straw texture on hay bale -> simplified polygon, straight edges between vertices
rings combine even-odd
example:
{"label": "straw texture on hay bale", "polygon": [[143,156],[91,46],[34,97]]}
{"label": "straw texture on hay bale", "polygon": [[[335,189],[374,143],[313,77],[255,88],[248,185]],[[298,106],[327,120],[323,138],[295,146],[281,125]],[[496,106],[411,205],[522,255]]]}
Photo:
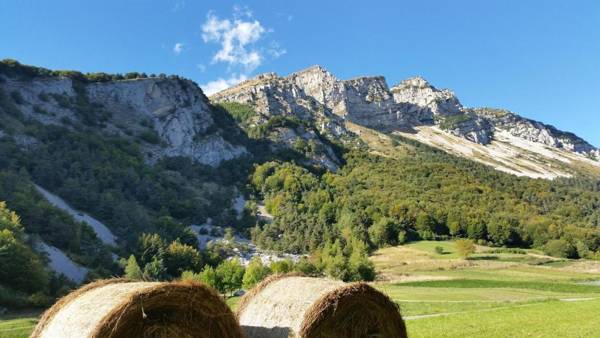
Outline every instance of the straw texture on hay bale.
{"label": "straw texture on hay bale", "polygon": [[117,279],[91,283],[73,292],[59,300],[55,305],[45,312],[31,336],[32,338],[79,337],[206,337],[242,338],[243,336],[234,315],[218,293],[203,284],[190,282],[163,283],[159,282],[132,282]]}
{"label": "straw texture on hay bale", "polygon": [[365,283],[357,283],[347,284],[343,282],[329,279],[294,276],[275,276],[264,281],[240,300],[237,315],[245,334],[250,338],[274,338],[301,337],[338,338],[379,337],[402,338],[407,336],[406,329],[397,305],[386,296]]}

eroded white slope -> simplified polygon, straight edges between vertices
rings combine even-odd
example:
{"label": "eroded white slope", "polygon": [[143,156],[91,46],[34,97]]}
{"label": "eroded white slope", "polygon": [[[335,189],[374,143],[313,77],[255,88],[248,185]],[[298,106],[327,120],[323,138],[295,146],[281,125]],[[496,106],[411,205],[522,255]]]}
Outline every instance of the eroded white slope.
{"label": "eroded white slope", "polygon": [[44,242],[39,241],[36,245],[37,250],[44,253],[48,256],[49,260],[48,266],[54,271],[65,276],[78,284],[82,283],[86,276],[89,270],[86,268],[79,265],[74,262],[64,253],[59,249]]}
{"label": "eroded white slope", "polygon": [[100,240],[105,244],[115,246],[117,237],[112,233],[108,227],[98,220],[87,214],[76,210],[67,203],[64,200],[41,187],[35,184],[35,187],[48,201],[52,205],[66,212],[76,220],[88,224],[94,231]]}
{"label": "eroded white slope", "polygon": [[402,132],[395,132],[396,134],[413,139],[453,154],[471,159],[491,166],[498,170],[519,176],[525,176],[535,178],[553,179],[559,177],[571,177],[578,169],[586,169],[600,173],[600,162],[591,160],[582,155],[530,141],[514,136],[504,130],[497,129],[494,135],[494,139],[489,145],[483,145],[471,142],[463,138],[455,136],[443,131],[436,127],[428,126],[415,127],[416,133]]}

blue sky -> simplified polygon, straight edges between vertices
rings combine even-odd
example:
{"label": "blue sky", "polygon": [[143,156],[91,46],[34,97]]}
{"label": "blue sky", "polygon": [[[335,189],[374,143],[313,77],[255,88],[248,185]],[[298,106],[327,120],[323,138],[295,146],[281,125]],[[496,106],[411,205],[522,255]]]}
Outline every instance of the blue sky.
{"label": "blue sky", "polygon": [[138,72],[178,74],[192,79],[210,91],[263,72],[290,73],[318,63],[342,79],[365,75],[385,75],[390,86],[410,76],[422,75],[437,87],[453,89],[464,105],[502,107],[578,134],[600,147],[600,1],[519,1],[515,0],[493,1],[375,1],[193,1],[189,0],[135,1],[115,0],[93,1],[60,0],[46,1],[5,0],[0,2],[0,58],[13,58],[25,63],[56,69],[74,69],[86,72]]}

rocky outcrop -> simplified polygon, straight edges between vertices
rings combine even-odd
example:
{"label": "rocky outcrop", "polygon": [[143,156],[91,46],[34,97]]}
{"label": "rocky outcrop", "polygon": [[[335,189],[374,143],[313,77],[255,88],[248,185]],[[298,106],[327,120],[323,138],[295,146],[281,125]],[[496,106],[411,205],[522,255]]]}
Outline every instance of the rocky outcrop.
{"label": "rocky outcrop", "polygon": [[225,102],[235,102],[250,105],[259,115],[256,124],[265,123],[274,116],[288,116],[296,118],[306,123],[306,127],[300,126],[295,128],[285,127],[278,127],[273,129],[268,136],[273,142],[276,148],[286,147],[293,150],[298,138],[315,145],[319,151],[308,154],[313,164],[320,164],[331,170],[336,170],[340,162],[335,153],[320,136],[336,141],[344,141],[351,133],[345,128],[343,117],[333,113],[332,107],[343,109],[344,105],[342,93],[344,89],[339,81],[321,67],[315,66],[301,72],[291,74],[286,77],[280,77],[273,73],[264,74],[211,96],[211,101],[216,103]]}
{"label": "rocky outcrop", "polygon": [[403,81],[391,89],[395,101],[405,107],[405,114],[409,116],[415,125],[436,125],[450,133],[456,136],[462,137],[470,141],[480,144],[489,144],[493,138],[494,129],[488,120],[482,118],[463,106],[453,92],[446,89],[437,89],[421,77],[414,77]]}
{"label": "rocky outcrop", "polygon": [[[189,80],[173,77],[166,78],[158,77],[96,82],[79,80],[66,77],[47,77],[23,78],[3,77],[2,88],[4,92],[19,93],[22,99],[19,109],[28,117],[46,124],[70,125],[65,121],[79,121],[85,125],[85,119],[98,119],[96,127],[102,128],[104,132],[121,134],[126,137],[153,134],[159,138],[153,142],[143,142],[147,154],[154,154],[154,158],[166,156],[188,156],[201,163],[214,166],[224,161],[240,156],[247,151],[241,146],[232,145],[219,136],[210,132],[214,124],[209,101],[198,86]],[[89,115],[83,116],[82,110]]]}
{"label": "rocky outcrop", "polygon": [[418,121],[424,123],[433,123],[436,118],[440,117],[456,115],[464,113],[464,109],[454,94],[454,93],[448,90],[438,90],[421,77],[414,77],[403,81],[399,84],[391,88],[395,102],[402,103],[408,108],[407,113],[414,117]]}
{"label": "rocky outcrop", "polygon": [[497,129],[505,131],[512,135],[528,141],[539,143],[547,146],[585,155],[594,159],[600,160],[600,149],[596,148],[581,138],[572,133],[561,131],[554,127],[543,123],[525,118],[506,110],[486,108],[479,108],[472,110],[478,115],[488,120]]}
{"label": "rocky outcrop", "polygon": [[492,142],[495,129],[492,123],[488,120],[480,117],[474,114],[470,111],[466,111],[458,115],[453,115],[442,118],[442,122],[438,124],[439,127],[453,135],[461,137],[475,143],[486,145]]}
{"label": "rocky outcrop", "polygon": [[314,66],[299,72],[293,73],[285,77],[280,77],[273,73],[262,75],[214,95],[210,98],[216,102],[231,101],[250,104],[258,111],[266,115],[289,114],[294,115],[302,119],[335,121],[320,124],[321,132],[327,132],[336,129],[336,134],[344,134],[343,121],[347,121],[384,132],[406,131],[419,126],[435,126],[446,132],[484,146],[492,142],[496,131],[507,131],[519,138],[570,151],[600,160],[600,151],[575,135],[557,130],[556,128],[509,113],[498,114],[497,110],[465,108],[453,92],[446,89],[437,89],[421,77],[410,78],[389,89],[383,76],[361,77],[350,80],[339,80],[321,66]]}
{"label": "rocky outcrop", "polygon": [[203,164],[216,165],[223,161],[232,159],[246,153],[243,147],[231,145],[219,136],[213,135],[206,135],[208,129],[215,124],[211,116],[209,102],[198,86],[189,80],[152,78],[105,83],[95,83],[88,86],[88,94],[92,102],[103,102],[106,109],[112,112],[116,121],[127,126],[146,119],[158,134],[165,145],[158,152],[165,156],[183,156],[190,157]]}

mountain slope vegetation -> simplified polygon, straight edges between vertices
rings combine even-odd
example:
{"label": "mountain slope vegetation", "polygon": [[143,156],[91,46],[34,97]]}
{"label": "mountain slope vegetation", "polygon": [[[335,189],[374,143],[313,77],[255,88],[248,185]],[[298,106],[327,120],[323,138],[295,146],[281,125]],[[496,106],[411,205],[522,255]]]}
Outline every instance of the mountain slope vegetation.
{"label": "mountain slope vegetation", "polygon": [[483,243],[499,246],[534,247],[541,248],[558,240],[564,240],[569,257],[585,256],[600,249],[600,183],[597,179],[580,177],[576,178],[550,180],[523,178],[499,172],[487,166],[453,156],[411,140],[395,137],[395,142],[403,154],[393,158],[374,155],[358,150],[346,154],[346,164],[340,171],[319,176],[289,163],[267,163],[257,167],[252,177],[254,188],[265,197],[268,210],[275,216],[274,222],[255,232],[256,240],[264,245],[283,250],[311,251],[318,249],[323,242],[332,241],[346,229],[374,247],[399,244],[416,239],[442,239],[450,237],[467,237]]}
{"label": "mountain slope vegetation", "polygon": [[[0,259],[0,297],[10,306],[44,306],[75,284],[49,267],[53,257],[38,248],[43,244],[61,251],[75,264],[86,268],[88,280],[127,273],[149,279],[174,279],[183,274],[208,280],[227,270],[241,279],[239,261],[224,261],[234,250],[218,246],[200,247],[199,234],[190,225],[206,224],[231,229],[226,236],[248,236],[261,248],[310,255],[296,264],[276,271],[300,270],[347,280],[373,279],[374,268],[366,257],[374,249],[421,239],[469,238],[492,246],[539,247],[556,256],[597,258],[600,247],[600,182],[595,176],[582,174],[553,180],[534,179],[498,172],[494,168],[446,153],[398,135],[386,135],[389,144],[380,148],[365,138],[367,133],[355,134],[335,115],[313,100],[301,101],[292,112],[258,111],[254,105],[236,102],[210,102],[194,82],[180,78],[133,73],[118,75],[50,71],[7,60],[0,63],[0,178],[1,250],[32,262],[14,275],[7,274],[11,261]],[[51,204],[40,194],[37,185],[57,195],[75,209],[88,214],[105,224],[116,237],[116,245],[103,243],[92,227]],[[243,196],[246,207],[236,211],[232,202]],[[17,282],[26,275],[35,287]],[[261,217],[262,204],[273,219]],[[230,282],[224,290],[231,293],[237,284]]]}

